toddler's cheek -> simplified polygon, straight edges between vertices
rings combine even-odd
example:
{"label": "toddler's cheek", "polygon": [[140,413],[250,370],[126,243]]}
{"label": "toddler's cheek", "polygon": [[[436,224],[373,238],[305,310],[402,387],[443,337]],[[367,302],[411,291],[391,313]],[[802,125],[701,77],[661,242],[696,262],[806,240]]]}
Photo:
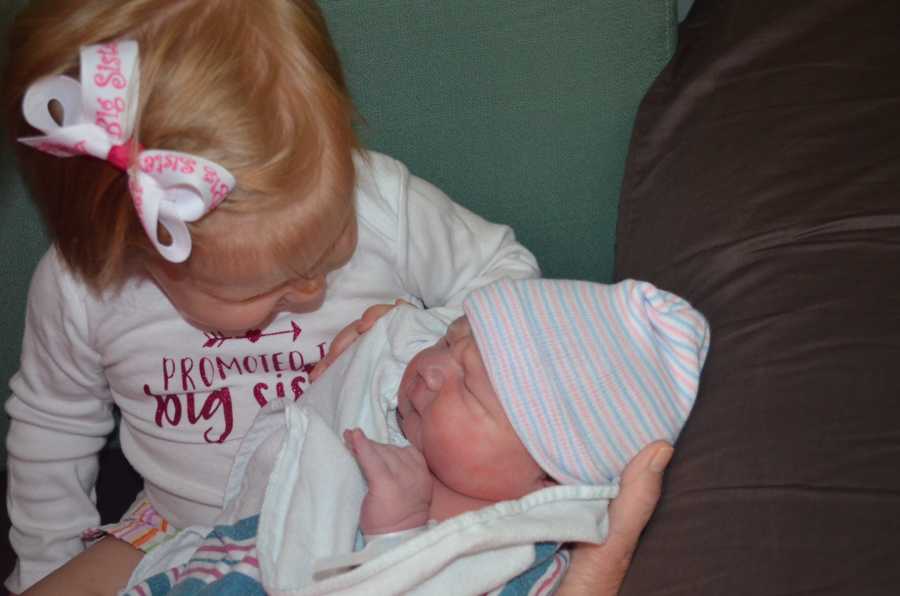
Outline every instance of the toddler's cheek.
{"label": "toddler's cheek", "polygon": [[264,307],[254,306],[243,306],[219,307],[196,313],[188,313],[182,312],[182,316],[191,323],[201,329],[229,334],[244,333],[249,330],[255,330],[264,329],[271,321],[273,317],[272,310],[268,305]]}

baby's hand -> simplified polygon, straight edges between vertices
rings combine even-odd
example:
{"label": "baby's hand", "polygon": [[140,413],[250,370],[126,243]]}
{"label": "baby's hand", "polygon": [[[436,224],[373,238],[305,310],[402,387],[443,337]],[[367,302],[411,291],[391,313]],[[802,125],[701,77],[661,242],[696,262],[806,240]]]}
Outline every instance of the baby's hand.
{"label": "baby's hand", "polygon": [[381,534],[409,529],[424,525],[428,522],[433,486],[433,479],[422,454],[414,446],[400,447],[371,441],[359,428],[344,431],[344,440],[359,464],[368,484],[368,492],[363,501],[360,519],[360,526],[364,534]]}
{"label": "baby's hand", "polygon": [[329,366],[351,345],[362,335],[368,331],[380,318],[389,312],[396,306],[411,303],[398,298],[393,304],[378,304],[368,307],[360,318],[352,322],[340,331],[331,342],[327,354],[318,362],[310,373],[310,382],[313,382],[320,377]]}

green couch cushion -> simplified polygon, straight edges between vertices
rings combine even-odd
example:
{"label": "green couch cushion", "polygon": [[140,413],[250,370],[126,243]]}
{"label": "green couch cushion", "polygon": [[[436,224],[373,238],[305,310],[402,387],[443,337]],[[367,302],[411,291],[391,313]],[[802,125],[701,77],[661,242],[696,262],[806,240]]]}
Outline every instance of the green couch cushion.
{"label": "green couch cushion", "polygon": [[[617,200],[633,117],[642,94],[673,52],[676,22],[674,0],[325,0],[321,1],[343,59],[351,89],[363,120],[359,129],[365,144],[404,160],[414,172],[439,186],[455,199],[490,219],[514,225],[521,240],[537,254],[547,276],[610,279]],[[4,383],[17,369],[26,290],[31,271],[46,246],[38,221],[13,170],[8,148],[4,148],[0,183],[0,309],[0,333],[5,339],[0,348],[0,379]]]}
{"label": "green couch cushion", "polygon": [[633,118],[642,95],[674,50],[676,11],[674,0],[383,0],[378,2],[322,1],[365,123],[360,129],[365,142],[406,162],[413,172],[436,184],[456,200],[492,220],[512,224],[521,239],[537,256],[547,276],[610,280],[618,195]]}
{"label": "green couch cushion", "polygon": [[[39,258],[46,249],[47,244],[41,223],[35,210],[29,201],[16,171],[11,149],[5,141],[7,136],[4,120],[0,117],[0,336],[3,340],[0,344],[0,401],[4,400],[7,389],[7,382],[18,366],[25,309],[25,300],[31,273]],[[7,0],[0,9],[0,25],[4,29],[0,42],[0,64],[5,64],[7,47],[5,30],[11,21],[15,11],[25,4],[25,0]],[[0,437],[5,438],[7,423],[5,415],[0,413]],[[5,441],[0,444],[1,461],[5,464]]]}

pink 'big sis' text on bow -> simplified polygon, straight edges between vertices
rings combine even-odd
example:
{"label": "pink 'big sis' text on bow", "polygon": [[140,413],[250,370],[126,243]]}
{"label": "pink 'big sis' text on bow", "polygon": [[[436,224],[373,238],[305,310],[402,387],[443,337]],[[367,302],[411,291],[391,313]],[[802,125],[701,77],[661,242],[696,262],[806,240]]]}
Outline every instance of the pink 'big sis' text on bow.
{"label": "pink 'big sis' text on bow", "polygon": [[[200,157],[175,151],[140,148],[135,164],[128,166],[132,149],[132,136],[139,96],[139,64],[137,43],[128,39],[101,45],[84,46],[80,52],[80,82],[64,75],[41,78],[28,89],[23,101],[23,116],[31,126],[43,132],[45,136],[27,137],[18,140],[43,152],[60,157],[90,155],[107,161],[129,174],[129,187],[136,211],[148,236],[165,260],[176,263],[185,261],[191,253],[191,239],[187,224],[197,220],[219,205],[235,186],[235,179],[224,167]],[[54,101],[62,108],[62,123],[58,124],[49,110]],[[172,238],[169,244],[160,243],[157,225],[163,226]]]}

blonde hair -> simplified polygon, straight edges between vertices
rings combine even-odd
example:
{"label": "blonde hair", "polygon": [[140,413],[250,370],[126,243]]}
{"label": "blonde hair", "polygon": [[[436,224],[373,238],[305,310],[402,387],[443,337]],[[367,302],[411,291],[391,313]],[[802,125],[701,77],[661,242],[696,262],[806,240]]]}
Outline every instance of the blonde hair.
{"label": "blonde hair", "polygon": [[[29,84],[43,76],[65,73],[77,76],[79,47],[119,39],[136,39],[140,52],[140,102],[134,139],[146,147],[184,151],[211,159],[233,172],[238,186],[219,208],[191,226],[193,254],[181,267],[217,272],[248,262],[310,275],[353,213],[353,111],[337,54],[320,10],[312,0],[46,0],[33,2],[17,19],[11,31],[11,52],[5,85],[11,133],[16,137],[34,133],[21,117],[21,100]],[[55,158],[24,147],[19,152],[20,164],[49,229],[67,264],[97,290],[120,283],[157,256],[134,213],[125,174],[103,161],[89,157]]]}

